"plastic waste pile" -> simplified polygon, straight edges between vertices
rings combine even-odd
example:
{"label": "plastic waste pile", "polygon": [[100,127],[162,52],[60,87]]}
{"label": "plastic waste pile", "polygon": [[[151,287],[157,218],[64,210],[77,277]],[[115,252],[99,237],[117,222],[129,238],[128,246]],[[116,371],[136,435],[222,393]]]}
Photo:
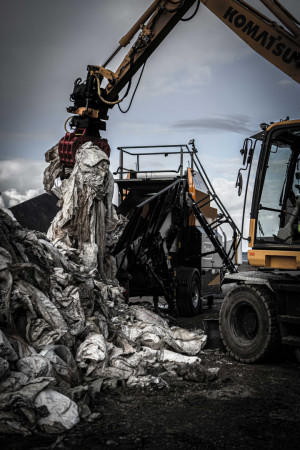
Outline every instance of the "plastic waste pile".
{"label": "plastic waste pile", "polygon": [[[125,224],[125,219],[117,216],[112,205],[112,185],[106,155],[89,143],[79,149],[75,167],[61,185],[61,210],[55,218],[48,233],[48,238],[44,233],[26,230],[0,209],[0,431],[6,433],[21,433],[25,435],[40,430],[50,433],[60,433],[73,427],[82,418],[86,420],[97,420],[97,414],[92,414],[87,404],[103,390],[116,388],[120,385],[145,388],[150,386],[167,387],[172,378],[199,381],[215,379],[215,373],[203,368],[199,355],[207,337],[200,331],[191,332],[177,327],[170,327],[165,320],[151,311],[139,306],[130,306],[125,303],[122,295],[123,289],[115,279],[115,267],[111,252]],[[60,171],[56,147],[47,152],[51,163],[45,175],[47,190],[52,189],[54,180]]]}

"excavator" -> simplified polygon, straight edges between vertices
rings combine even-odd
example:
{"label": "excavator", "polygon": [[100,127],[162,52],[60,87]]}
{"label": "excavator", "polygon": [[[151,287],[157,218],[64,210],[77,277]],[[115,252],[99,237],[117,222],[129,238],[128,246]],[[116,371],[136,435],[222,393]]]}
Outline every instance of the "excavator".
{"label": "excavator", "polygon": [[[225,347],[232,357],[243,363],[253,363],[274,355],[282,344],[293,346],[299,353],[300,345],[300,120],[286,119],[276,123],[261,124],[261,132],[245,140],[242,151],[243,165],[238,174],[237,185],[240,194],[242,189],[242,170],[248,171],[245,193],[244,212],[254,151],[260,147],[252,200],[249,236],[244,236],[242,225],[241,238],[248,240],[248,263],[257,270],[238,273],[232,263],[227,261],[227,272],[222,283],[234,283],[234,288],[229,291],[221,305],[219,320],[220,334]],[[107,140],[100,136],[100,132],[105,130],[109,110],[123,101],[129,93],[133,77],[168,34],[180,20],[187,21],[195,16],[200,6],[200,0],[155,0],[120,41],[116,49],[103,65],[88,65],[86,80],[76,79],[70,99],[74,104],[66,109],[72,115],[69,124],[74,131],[66,133],[59,143],[59,157],[66,167],[73,167],[77,150],[83,143],[91,140],[109,155],[110,150]],[[243,0],[202,0],[202,4],[206,7],[261,56],[300,84],[300,22],[277,0],[259,0],[271,12],[271,19]],[[195,197],[195,181],[191,177],[187,186],[189,192],[185,205],[202,225],[201,204]],[[119,66],[114,72],[108,68],[109,64],[122,48],[126,47],[137,34],[137,37]],[[193,290],[189,276],[177,288],[184,297],[189,289]],[[128,191],[128,184],[122,182],[120,194],[125,195]],[[136,247],[136,242],[129,241],[133,252]],[[188,312],[197,313],[199,309],[191,307]],[[220,250],[219,255],[226,260],[226,254]],[[175,182],[174,189],[180,189],[180,185]],[[157,244],[161,246],[167,245],[161,241]],[[125,93],[118,97],[125,87]],[[274,15],[280,23],[273,20]],[[153,214],[154,221],[159,219]]]}

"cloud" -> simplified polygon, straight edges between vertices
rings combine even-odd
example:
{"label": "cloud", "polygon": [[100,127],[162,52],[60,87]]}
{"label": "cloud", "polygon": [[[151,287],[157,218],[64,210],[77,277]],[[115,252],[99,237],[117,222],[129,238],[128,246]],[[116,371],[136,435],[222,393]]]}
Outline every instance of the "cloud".
{"label": "cloud", "polygon": [[200,160],[204,167],[205,171],[209,174],[210,178],[214,179],[219,178],[223,178],[225,174],[227,180],[235,183],[238,171],[242,164],[241,157],[231,158],[223,158],[214,156],[210,154],[206,154],[201,156]]}
{"label": "cloud", "polygon": [[164,124],[160,124],[140,122],[136,121],[132,122],[126,121],[124,121],[119,124],[119,127],[120,133],[129,134],[142,135],[149,134],[151,135],[168,133],[170,132],[170,128],[168,125]]}
{"label": "cloud", "polygon": [[43,189],[29,189],[23,193],[21,193],[15,189],[10,189],[1,193],[2,195],[2,202],[1,202],[4,208],[10,208],[18,204],[31,199],[43,193]]}
{"label": "cloud", "polygon": [[[159,71],[159,75],[152,66],[148,73],[148,68],[146,65],[146,74],[140,87],[139,92],[139,98],[143,99],[148,97],[159,96],[159,97],[173,93],[177,93],[184,89],[185,94],[193,93],[200,87],[210,84],[212,76],[212,71],[211,67],[207,65],[203,65],[196,68],[194,65],[178,70],[179,64],[175,62],[172,70],[172,64],[164,69]],[[148,89],[150,85],[152,89]]]}
{"label": "cloud", "polygon": [[43,173],[46,166],[45,162],[37,160],[24,159],[20,159],[0,161],[0,191],[16,190],[18,192],[22,195],[26,195],[27,191],[33,189],[43,190]]}
{"label": "cloud", "polygon": [[15,132],[1,131],[0,129],[0,140],[12,139],[17,140],[22,140],[27,139],[35,141],[43,141],[46,139],[51,139],[55,138],[54,134],[46,133],[30,132],[32,133],[24,132]]}
{"label": "cloud", "polygon": [[293,80],[289,79],[281,79],[283,80],[279,80],[277,84],[281,86],[294,86],[295,84],[295,82]]}
{"label": "cloud", "polygon": [[244,135],[250,135],[256,132],[258,127],[254,124],[249,116],[241,114],[231,114],[231,115],[211,117],[206,117],[195,119],[189,119],[178,121],[174,123],[153,123],[138,121],[128,122],[130,121],[123,121],[118,125],[120,133],[148,134],[154,135],[159,134],[173,133],[175,129],[180,132],[184,130],[191,131],[204,131],[209,133],[216,132],[228,132],[240,133]]}
{"label": "cloud", "polygon": [[7,214],[14,219],[15,219],[14,216],[10,210],[8,209],[7,208],[5,204],[4,200],[1,194],[0,195],[0,209],[1,209]]}
{"label": "cloud", "polygon": [[173,123],[173,127],[178,129],[199,130],[203,130],[207,132],[216,132],[231,131],[237,133],[250,134],[255,132],[255,126],[252,126],[251,119],[246,115],[240,114],[234,114],[232,115],[223,116],[217,117],[211,117],[195,119],[191,119],[179,121],[174,124]]}
{"label": "cloud", "polygon": [[0,207],[5,208],[9,208],[43,193],[43,173],[47,163],[37,160],[17,159],[15,160],[8,160],[0,161],[0,184],[1,196]]}

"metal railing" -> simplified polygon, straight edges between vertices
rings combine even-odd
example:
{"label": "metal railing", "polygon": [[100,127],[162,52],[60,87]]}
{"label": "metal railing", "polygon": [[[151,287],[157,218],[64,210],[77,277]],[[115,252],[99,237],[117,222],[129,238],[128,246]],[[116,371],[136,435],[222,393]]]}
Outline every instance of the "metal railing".
{"label": "metal railing", "polygon": [[[137,174],[142,173],[146,174],[153,173],[166,173],[164,172],[175,173],[179,176],[183,176],[184,170],[183,164],[184,162],[184,155],[189,155],[190,159],[188,163],[192,170],[194,167],[194,156],[197,152],[196,148],[195,150],[190,150],[187,144],[179,144],[175,145],[167,145],[143,146],[117,147],[120,152],[119,161],[119,166],[113,175],[119,175],[119,179],[123,179],[124,174],[133,173]],[[180,158],[178,169],[176,170],[141,170],[141,158],[147,156],[157,156],[159,155],[167,156],[172,155],[180,155],[179,160]],[[124,155],[135,156],[136,158],[136,170],[124,168]],[[168,149],[168,151],[156,152],[140,152],[135,153],[129,150],[151,149],[149,148]],[[179,151],[170,149],[177,149],[181,149]]]}

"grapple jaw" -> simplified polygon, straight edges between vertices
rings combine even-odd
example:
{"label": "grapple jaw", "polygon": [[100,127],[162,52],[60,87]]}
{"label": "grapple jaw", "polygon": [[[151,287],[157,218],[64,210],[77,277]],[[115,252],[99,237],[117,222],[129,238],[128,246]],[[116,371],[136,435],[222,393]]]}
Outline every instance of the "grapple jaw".
{"label": "grapple jaw", "polygon": [[107,140],[99,136],[92,136],[87,133],[87,129],[83,128],[79,128],[72,132],[67,132],[65,136],[59,141],[58,149],[60,160],[64,165],[66,167],[73,167],[75,164],[75,156],[78,148],[86,142],[92,141],[94,145],[98,146],[109,158],[110,156],[110,147]]}

